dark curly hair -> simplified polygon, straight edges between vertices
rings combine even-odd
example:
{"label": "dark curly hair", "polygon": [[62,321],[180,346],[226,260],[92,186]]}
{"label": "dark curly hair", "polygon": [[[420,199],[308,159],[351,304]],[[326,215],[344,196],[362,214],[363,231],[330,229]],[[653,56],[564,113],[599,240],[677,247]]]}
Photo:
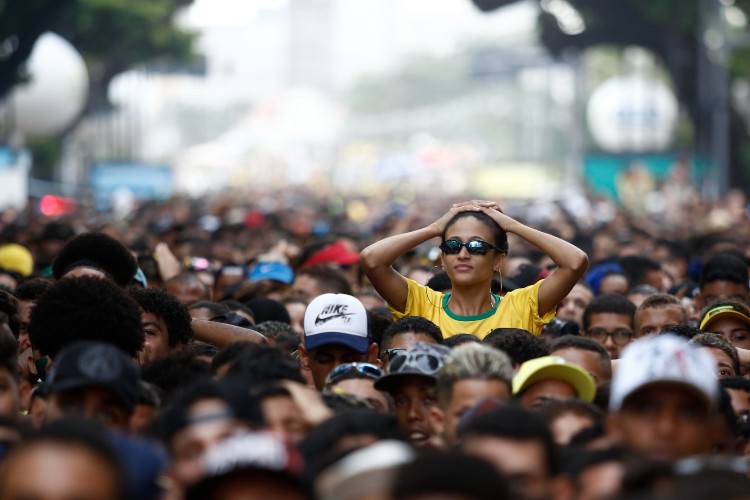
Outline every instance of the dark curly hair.
{"label": "dark curly hair", "polygon": [[521,364],[526,361],[540,357],[549,355],[549,347],[544,339],[538,337],[523,329],[509,328],[496,328],[489,333],[483,340],[484,343],[504,352],[511,358],[514,363]]}
{"label": "dark curly hair", "polygon": [[106,273],[114,282],[123,287],[129,284],[135,275],[138,267],[136,259],[122,243],[103,233],[84,233],[70,240],[59,253],[52,264],[52,273],[55,279],[60,280],[69,270],[80,266],[98,269]]}
{"label": "dark curly hair", "polygon": [[11,294],[0,289],[0,317],[5,316],[0,323],[6,322],[15,338],[19,338],[21,324],[17,298]]}
{"label": "dark curly hair", "polygon": [[14,294],[19,301],[36,301],[47,291],[54,286],[54,282],[46,278],[31,278],[20,283],[15,289]]}
{"label": "dark curly hair", "polygon": [[191,324],[191,318],[187,307],[184,305],[171,293],[161,289],[151,288],[132,288],[127,291],[131,297],[136,300],[144,312],[152,313],[161,318],[166,324],[168,336],[168,343],[171,348],[179,343],[186,344],[193,338],[194,334]]}
{"label": "dark curly hair", "polygon": [[142,348],[144,341],[140,309],[137,302],[123,290],[108,280],[90,277],[80,277],[61,280],[42,296],[32,311],[28,331],[32,345],[44,354],[54,358],[63,347],[75,341],[86,340],[106,342],[115,345],[134,358],[138,351]]}

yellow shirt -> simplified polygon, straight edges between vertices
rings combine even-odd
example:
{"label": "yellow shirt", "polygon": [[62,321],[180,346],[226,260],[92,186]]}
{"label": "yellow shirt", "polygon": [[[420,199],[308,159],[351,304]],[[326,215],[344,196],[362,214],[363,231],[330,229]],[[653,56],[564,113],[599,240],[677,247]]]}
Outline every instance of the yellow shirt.
{"label": "yellow shirt", "polygon": [[511,291],[503,297],[495,296],[495,307],[486,313],[476,316],[459,316],[450,311],[449,304],[450,295],[435,291],[412,280],[405,278],[408,285],[408,295],[405,311],[401,313],[389,306],[394,320],[407,316],[421,316],[431,321],[440,327],[444,338],[460,333],[470,333],[482,339],[495,328],[517,328],[526,330],[536,335],[540,334],[543,326],[553,319],[556,313],[556,307],[549,311],[541,318],[538,313],[538,290],[543,280],[527,287]]}

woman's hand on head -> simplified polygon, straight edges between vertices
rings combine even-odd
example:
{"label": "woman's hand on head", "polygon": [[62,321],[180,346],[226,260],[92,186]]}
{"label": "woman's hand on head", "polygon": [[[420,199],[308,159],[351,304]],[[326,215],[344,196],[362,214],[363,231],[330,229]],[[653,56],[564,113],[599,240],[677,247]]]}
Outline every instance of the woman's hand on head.
{"label": "woman's hand on head", "polygon": [[518,223],[514,219],[503,213],[499,206],[496,203],[494,207],[482,206],[481,211],[492,218],[496,222],[500,228],[509,233],[513,232],[513,226]]}
{"label": "woman's hand on head", "polygon": [[435,236],[442,236],[449,222],[458,214],[462,212],[471,211],[478,212],[483,210],[483,206],[474,201],[463,202],[454,204],[449,211],[429,226],[432,230]]}

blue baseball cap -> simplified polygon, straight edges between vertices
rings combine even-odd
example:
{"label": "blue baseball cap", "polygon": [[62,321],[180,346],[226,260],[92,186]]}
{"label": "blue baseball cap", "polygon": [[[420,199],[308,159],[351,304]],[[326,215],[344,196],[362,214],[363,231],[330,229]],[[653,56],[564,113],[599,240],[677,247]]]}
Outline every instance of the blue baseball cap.
{"label": "blue baseball cap", "polygon": [[287,284],[291,284],[294,280],[294,272],[290,267],[280,262],[260,262],[252,270],[248,278],[250,282],[254,282],[266,279],[278,281]]}

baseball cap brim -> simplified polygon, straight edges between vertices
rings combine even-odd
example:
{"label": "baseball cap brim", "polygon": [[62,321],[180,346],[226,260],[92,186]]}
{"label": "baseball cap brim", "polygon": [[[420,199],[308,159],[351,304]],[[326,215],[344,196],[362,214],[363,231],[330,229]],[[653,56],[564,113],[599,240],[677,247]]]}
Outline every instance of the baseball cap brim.
{"label": "baseball cap brim", "polygon": [[50,395],[86,387],[95,387],[105,389],[110,391],[117,396],[126,407],[130,410],[134,407],[138,395],[134,392],[126,391],[121,390],[106,382],[98,381],[83,377],[66,377],[66,379],[52,382],[51,384],[45,384],[45,394]]}
{"label": "baseball cap brim", "polygon": [[719,312],[713,315],[706,314],[705,318],[700,323],[699,329],[704,331],[708,328],[710,324],[720,319],[733,318],[738,320],[750,326],[750,318],[738,311],[734,310],[727,310]]}
{"label": "baseball cap brim", "polygon": [[306,350],[312,350],[327,345],[342,345],[350,348],[360,353],[366,353],[369,347],[369,343],[366,337],[337,332],[325,332],[305,337],[304,345]]}
{"label": "baseball cap brim", "polygon": [[406,377],[421,377],[430,380],[435,381],[437,380],[435,376],[427,375],[417,370],[405,371],[387,374],[375,381],[374,386],[376,390],[392,393],[398,388],[400,382]]}
{"label": "baseball cap brim", "polygon": [[592,402],[596,392],[596,387],[589,374],[582,369],[566,364],[556,364],[539,368],[528,376],[521,379],[515,378],[513,382],[513,394],[519,394],[536,382],[550,379],[563,381],[569,383],[577,393],[579,398],[587,402]]}

